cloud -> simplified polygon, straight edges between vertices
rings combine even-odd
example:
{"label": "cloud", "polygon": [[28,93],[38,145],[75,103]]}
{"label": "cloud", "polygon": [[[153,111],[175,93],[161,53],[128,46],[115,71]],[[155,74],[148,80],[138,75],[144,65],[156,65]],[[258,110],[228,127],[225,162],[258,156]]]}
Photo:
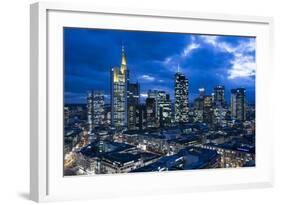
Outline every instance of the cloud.
{"label": "cloud", "polygon": [[185,58],[185,57],[189,56],[192,51],[199,48],[200,46],[200,44],[195,42],[195,37],[192,37],[191,40],[191,42],[187,44],[185,48],[183,50],[181,56]]}
{"label": "cloud", "polygon": [[200,46],[201,45],[196,43],[192,43],[190,44],[183,50],[182,55],[183,57],[187,57],[193,50],[199,48]]}
{"label": "cloud", "polygon": [[228,69],[228,78],[230,79],[234,79],[240,77],[250,77],[255,76],[256,65],[255,60],[253,56],[248,56],[238,55],[239,54],[235,55],[235,59],[230,63],[232,63],[232,67],[229,71]]}
{"label": "cloud", "polygon": [[170,57],[166,57],[163,62],[164,65],[170,65],[170,64],[172,61],[172,57],[168,56]]}
{"label": "cloud", "polygon": [[256,70],[255,54],[252,53],[255,52],[255,41],[253,40],[249,40],[251,41],[241,43],[241,44],[233,49],[234,58],[235,59],[231,61],[232,65],[231,69],[229,70],[228,71],[228,77],[229,79],[233,79],[241,77],[243,78],[247,78],[255,76]]}
{"label": "cloud", "polygon": [[190,35],[189,38],[186,38],[184,44],[185,46],[181,49],[179,53],[175,53],[172,55],[168,56],[162,61],[159,63],[163,66],[169,71],[174,73],[177,69],[179,65],[181,62],[186,61],[187,61],[187,59],[195,50],[200,48],[200,43],[196,42],[196,38],[194,36]]}
{"label": "cloud", "polygon": [[241,41],[235,45],[232,45],[232,44],[225,41],[221,41],[217,36],[210,36],[200,35],[201,39],[206,43],[223,52],[229,53],[233,55],[233,59],[230,61],[231,65],[227,72],[228,76],[227,75],[228,79],[245,78],[247,78],[255,76],[256,69],[255,56],[255,39],[253,38],[248,39],[250,40],[245,40]]}
{"label": "cloud", "polygon": [[142,98],[147,98],[148,96],[148,94],[146,93],[141,93],[140,96]]}
{"label": "cloud", "polygon": [[218,36],[202,35],[200,35],[200,37],[203,41],[203,42],[212,46],[216,49],[220,51],[221,52],[226,52],[231,53],[235,52],[237,48],[228,43],[224,41],[221,41]]}
{"label": "cloud", "polygon": [[145,75],[141,75],[139,78],[140,80],[149,81],[154,81],[155,79],[155,77],[149,75],[143,74]]}
{"label": "cloud", "polygon": [[207,35],[202,35],[200,36],[203,41],[214,46],[218,45],[217,44],[217,36]]}

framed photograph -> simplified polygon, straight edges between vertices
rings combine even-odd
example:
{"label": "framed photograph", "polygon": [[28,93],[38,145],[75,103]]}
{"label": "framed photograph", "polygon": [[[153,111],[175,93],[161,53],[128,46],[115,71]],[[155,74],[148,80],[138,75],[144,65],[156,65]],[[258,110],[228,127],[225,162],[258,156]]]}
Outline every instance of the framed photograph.
{"label": "framed photograph", "polygon": [[93,5],[83,5],[52,3],[36,3],[31,6],[31,120],[30,153],[31,167],[30,198],[35,201],[69,200],[76,199],[92,199],[106,197],[198,191],[272,186],[273,180],[271,114],[267,109],[270,105],[268,91],[271,87],[272,47],[272,19],[268,17],[258,17],[197,13],[178,11],[133,10],[127,9],[97,8]]}

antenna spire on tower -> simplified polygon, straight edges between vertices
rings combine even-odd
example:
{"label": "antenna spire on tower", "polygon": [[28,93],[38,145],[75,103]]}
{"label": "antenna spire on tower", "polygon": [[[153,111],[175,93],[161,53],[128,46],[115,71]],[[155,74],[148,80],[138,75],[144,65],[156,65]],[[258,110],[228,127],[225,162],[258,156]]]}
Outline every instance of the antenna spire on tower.
{"label": "antenna spire on tower", "polygon": [[122,54],[121,61],[121,65],[120,69],[123,74],[124,72],[127,68],[126,63],[126,57],[124,47],[123,41],[122,43]]}
{"label": "antenna spire on tower", "polygon": [[122,42],[122,58],[121,63],[122,65],[126,65],[126,57],[124,48],[124,44]]}

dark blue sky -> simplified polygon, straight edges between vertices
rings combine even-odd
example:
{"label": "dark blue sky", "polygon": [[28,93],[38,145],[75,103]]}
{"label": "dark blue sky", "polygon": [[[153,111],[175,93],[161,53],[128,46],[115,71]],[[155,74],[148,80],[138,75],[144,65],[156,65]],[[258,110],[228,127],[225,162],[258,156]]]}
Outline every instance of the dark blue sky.
{"label": "dark blue sky", "polygon": [[226,100],[230,101],[230,89],[235,88],[242,87],[246,88],[248,102],[253,103],[255,100],[255,75],[256,71],[255,58],[255,38],[247,37],[223,36],[150,32],[130,31],[66,28],[65,27],[64,32],[65,91],[64,95],[65,99],[65,103],[86,103],[86,94],[88,90],[102,90],[105,92],[107,101],[109,100],[110,76],[110,69],[114,66],[120,66],[121,60],[121,52],[122,42],[125,46],[125,50],[127,59],[127,65],[130,72],[130,80],[133,82],[139,81],[140,85],[141,95],[144,100],[148,89],[166,90],[174,99],[174,75],[179,64],[181,72],[185,74],[189,81],[189,90],[191,102],[198,96],[198,88],[203,87],[206,89],[206,94],[210,95],[215,85],[224,85],[226,89]]}

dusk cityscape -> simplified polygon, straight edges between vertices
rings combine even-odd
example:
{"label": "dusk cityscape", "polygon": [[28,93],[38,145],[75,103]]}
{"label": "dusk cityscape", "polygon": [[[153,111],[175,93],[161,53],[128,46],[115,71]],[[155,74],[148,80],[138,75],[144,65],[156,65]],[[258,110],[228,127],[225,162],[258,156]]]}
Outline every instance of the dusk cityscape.
{"label": "dusk cityscape", "polygon": [[255,74],[256,70],[255,55],[255,37],[249,37],[155,32],[73,28],[64,28],[64,176],[167,171],[221,168],[255,167]]}

